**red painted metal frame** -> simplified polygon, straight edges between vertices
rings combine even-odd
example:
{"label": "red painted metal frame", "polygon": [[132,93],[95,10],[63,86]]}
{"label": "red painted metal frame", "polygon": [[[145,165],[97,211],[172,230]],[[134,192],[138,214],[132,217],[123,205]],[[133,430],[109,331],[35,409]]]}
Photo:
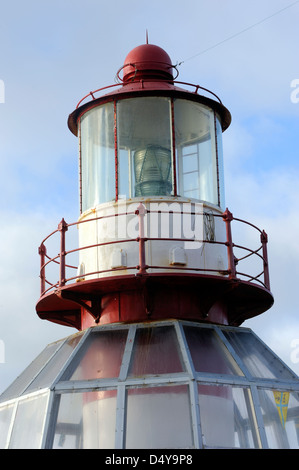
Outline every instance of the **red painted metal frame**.
{"label": "red painted metal frame", "polygon": [[171,118],[172,146],[172,159],[173,159],[172,163],[173,183],[173,195],[177,197],[177,181],[176,160],[176,148],[175,131],[174,110],[174,100],[172,96],[171,101]]}
{"label": "red painted metal frame", "polygon": [[233,219],[233,216],[231,212],[227,209],[226,210],[223,215],[223,220],[225,221],[226,229],[226,242],[228,258],[228,270],[229,278],[231,279],[235,279],[236,277],[236,267],[233,249],[232,235],[231,230],[231,223]]}

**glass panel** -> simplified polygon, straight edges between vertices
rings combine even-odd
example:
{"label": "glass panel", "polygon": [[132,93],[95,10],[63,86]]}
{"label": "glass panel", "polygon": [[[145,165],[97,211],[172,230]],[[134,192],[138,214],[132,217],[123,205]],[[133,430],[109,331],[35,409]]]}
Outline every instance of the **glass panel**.
{"label": "glass panel", "polygon": [[264,423],[266,435],[269,447],[275,449],[299,449],[299,397],[298,393],[287,392],[272,390],[259,390],[259,396]]}
{"label": "glass panel", "polygon": [[168,98],[154,97],[120,100],[117,104],[117,129],[119,172],[119,196],[126,198],[144,196],[156,196],[171,195],[172,189],[171,123],[170,114],[170,103]]}
{"label": "glass panel", "polygon": [[184,192],[184,196],[194,197],[195,198],[199,199],[199,186],[198,173],[196,172],[185,172],[183,175],[183,182],[185,190]]}
{"label": "glass panel", "polygon": [[21,395],[28,385],[44,366],[50,358],[61,345],[62,341],[57,341],[57,342],[49,344],[38,356],[21,374],[6,390],[1,396],[1,401],[5,401],[14,397]]}
{"label": "glass panel", "polygon": [[216,117],[216,132],[217,146],[218,168],[218,173],[219,177],[218,181],[219,183],[220,205],[221,208],[225,209],[225,190],[224,175],[223,154],[222,133],[222,128],[221,123],[218,117]]}
{"label": "glass panel", "polygon": [[190,197],[210,202],[218,205],[218,190],[217,177],[214,115],[212,111],[206,107],[197,103],[190,101],[177,99],[174,103],[176,156],[177,160],[178,182],[179,192],[180,196]]}
{"label": "glass panel", "polygon": [[14,404],[11,404],[0,408],[0,449],[2,449],[6,448],[8,433],[11,421],[11,420]]}
{"label": "glass panel", "polygon": [[70,355],[77,345],[82,337],[82,333],[69,337],[66,341],[58,351],[51,359],[37,376],[35,380],[31,384],[25,391],[26,394],[34,390],[42,388],[48,387],[52,384]]}
{"label": "glass panel", "polygon": [[187,341],[194,365],[196,371],[201,372],[221,374],[232,374],[243,375],[242,373],[224,345],[217,336],[214,330],[208,328],[204,328],[185,326],[184,329]]}
{"label": "glass panel", "polygon": [[126,436],[126,448],[189,448],[193,446],[193,441],[191,425],[190,407],[190,403],[187,384],[178,386],[164,386],[145,388],[129,389],[127,393],[127,413]]}
{"label": "glass panel", "polygon": [[238,355],[242,360],[252,376],[263,378],[289,379],[296,378],[286,367],[281,360],[274,355],[271,350],[267,347],[256,337],[251,333],[241,332],[225,331],[226,336],[234,348]]}
{"label": "glass panel", "polygon": [[82,187],[82,210],[84,211],[97,205],[115,199],[115,157],[114,134],[114,107],[113,103],[107,103],[91,110],[84,114],[81,120],[81,155]]}
{"label": "glass panel", "polygon": [[9,449],[37,449],[41,447],[44,423],[46,414],[46,407],[48,399],[48,394],[44,394],[38,396],[32,397],[19,401],[15,418],[11,437],[9,445]]}
{"label": "glass panel", "polygon": [[198,384],[200,416],[204,445],[208,447],[241,448],[259,448],[259,440],[256,433],[256,424],[252,406],[250,393],[248,389],[239,387],[211,385],[204,385]]}
{"label": "glass panel", "polygon": [[156,327],[154,328],[148,328],[138,329],[136,333],[136,337],[134,345],[133,354],[129,371],[129,377],[137,376],[139,377],[148,374],[164,374],[169,373],[182,372],[183,370],[182,364],[180,356],[179,347],[175,331],[173,327]]}
{"label": "glass panel", "polygon": [[193,152],[189,154],[184,155],[184,167],[187,174],[190,172],[198,172],[198,159],[196,158],[197,156],[197,147],[195,146],[190,146],[186,148],[185,147],[185,152],[189,149],[190,153],[192,148]]}
{"label": "glass panel", "polygon": [[108,378],[118,377],[127,336],[127,330],[111,330],[92,334],[88,337],[84,346],[78,353],[78,360],[81,360],[72,374],[69,380],[82,380]]}
{"label": "glass panel", "polygon": [[53,446],[54,449],[109,449],[114,447],[115,441],[116,390],[78,393],[70,393],[61,395]]}

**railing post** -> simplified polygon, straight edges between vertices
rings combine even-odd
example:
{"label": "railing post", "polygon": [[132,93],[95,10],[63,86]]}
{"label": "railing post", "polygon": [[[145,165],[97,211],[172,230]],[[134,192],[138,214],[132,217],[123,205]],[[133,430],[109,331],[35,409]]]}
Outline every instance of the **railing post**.
{"label": "railing post", "polygon": [[147,211],[142,203],[140,203],[135,213],[138,217],[139,221],[139,235],[138,239],[139,243],[139,267],[138,265],[139,274],[143,274],[146,273],[146,269],[147,267],[145,261],[145,241],[146,241],[144,237],[144,217]]}
{"label": "railing post", "polygon": [[40,288],[40,295],[42,296],[45,291],[45,265],[46,248],[44,244],[45,243],[41,243],[40,248],[39,246],[38,252],[40,256],[40,277],[41,281]]}
{"label": "railing post", "polygon": [[236,279],[236,273],[235,260],[233,250],[232,234],[231,229],[231,222],[233,219],[233,214],[226,208],[225,212],[223,214],[223,219],[226,225],[226,242],[228,258],[228,265],[229,279]]}
{"label": "railing post", "polygon": [[60,262],[59,283],[59,287],[60,287],[64,286],[66,282],[65,274],[65,258],[66,254],[65,249],[65,233],[68,229],[68,226],[64,219],[62,219],[58,226],[58,230],[60,231]]}
{"label": "railing post", "polygon": [[264,230],[261,232],[261,236],[262,250],[263,256],[264,276],[264,283],[267,289],[270,290],[270,282],[269,271],[268,260],[267,247],[268,237],[265,231]]}

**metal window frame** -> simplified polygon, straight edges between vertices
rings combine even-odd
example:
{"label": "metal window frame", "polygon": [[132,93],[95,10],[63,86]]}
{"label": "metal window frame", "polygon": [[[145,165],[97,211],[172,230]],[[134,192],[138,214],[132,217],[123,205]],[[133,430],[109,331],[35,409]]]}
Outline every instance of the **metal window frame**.
{"label": "metal window frame", "polygon": [[[51,386],[19,396],[1,403],[1,407],[13,405],[12,414],[6,444],[8,449],[19,403],[46,393],[47,398],[41,443],[41,448],[50,448],[53,444],[60,397],[63,393],[79,393],[104,390],[116,390],[116,421],[115,448],[120,449],[125,446],[126,401],[128,388],[181,385],[186,384],[189,392],[191,424],[194,448],[205,448],[201,425],[198,388],[198,384],[238,387],[248,389],[250,404],[246,403],[247,409],[251,415],[254,425],[253,432],[259,447],[269,448],[265,430],[259,397],[258,389],[271,390],[279,390],[299,393],[299,381],[296,376],[263,341],[248,328],[244,328],[200,323],[184,320],[160,320],[144,323],[98,325],[85,330],[76,346],[66,360],[62,368],[53,381]],[[178,343],[178,347],[184,371],[173,374],[161,374],[145,375],[141,377],[129,377],[128,374],[134,348],[137,329],[164,327],[170,326],[174,329]],[[114,378],[85,380],[67,380],[69,367],[78,353],[79,356],[90,335],[111,330],[127,330],[127,336],[120,367],[119,376]],[[194,366],[184,330],[185,325],[200,328],[207,328],[215,332],[217,337],[243,375],[231,374],[216,374],[196,371]],[[249,372],[224,333],[224,331],[231,331],[244,332],[254,336],[267,350],[291,372],[293,379],[285,380],[253,377]],[[44,368],[49,362],[74,335],[60,341],[60,345],[44,364]],[[26,387],[27,388],[43,369],[42,367]]]}
{"label": "metal window frame", "polygon": [[[226,386],[246,388],[249,393],[253,404],[247,412],[252,414],[255,425],[253,431],[259,447],[268,448],[268,444],[265,432],[258,394],[258,387],[273,389],[274,384],[276,389],[299,391],[299,384],[292,380],[283,381],[253,377],[248,370],[224,334],[222,330],[240,331],[240,327],[229,327],[185,321],[170,320],[153,322],[146,324],[123,325],[117,324],[105,326],[105,329],[128,329],[128,334],[119,376],[118,378],[87,381],[60,382],[55,385],[55,393],[60,394],[66,392],[80,392],[92,390],[100,390],[117,389],[117,398],[115,448],[123,448],[125,439],[125,429],[126,411],[125,402],[128,388],[145,387],[172,384],[188,384],[191,412],[191,422],[194,448],[206,448],[203,440],[200,417],[200,408],[197,388],[198,384]],[[175,374],[162,374],[154,376],[147,376],[140,378],[131,378],[127,377],[137,329],[150,328],[157,326],[173,326],[175,330],[181,355],[186,371]],[[244,375],[203,373],[195,371],[190,352],[184,332],[184,325],[210,329],[214,331],[219,339]],[[242,328],[242,332],[253,333],[251,329]],[[264,344],[271,354],[273,352]],[[93,327],[101,330],[104,327]]]}

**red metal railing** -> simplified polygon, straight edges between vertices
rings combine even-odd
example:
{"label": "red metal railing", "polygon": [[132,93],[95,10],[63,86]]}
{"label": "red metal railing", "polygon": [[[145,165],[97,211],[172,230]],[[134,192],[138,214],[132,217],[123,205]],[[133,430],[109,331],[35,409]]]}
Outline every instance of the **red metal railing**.
{"label": "red metal railing", "polygon": [[[198,89],[214,97],[218,100],[220,104],[222,104],[221,100],[215,93],[208,89],[197,84],[175,80],[156,79],[152,79],[148,78],[146,79],[140,79],[134,80],[134,83],[139,83],[142,88],[143,83],[150,82],[156,82],[154,83],[160,82],[164,83],[168,81],[174,84],[185,85],[194,88],[193,94],[198,94]],[[119,87],[123,85],[121,81],[120,83],[113,84],[91,91],[87,94],[77,103],[76,108],[77,110],[81,106],[83,102],[89,99],[93,100],[97,99],[95,95],[110,88]]]}
{"label": "red metal railing", "polygon": [[[146,274],[148,269],[155,269],[176,270],[182,272],[206,272],[211,273],[215,272],[219,277],[219,268],[202,268],[198,267],[194,268],[179,266],[155,266],[146,264],[146,256],[145,245],[147,241],[171,241],[198,242],[216,244],[225,246],[227,250],[228,268],[224,271],[220,271],[222,275],[234,280],[245,278],[249,282],[255,282],[270,291],[270,287],[268,263],[267,246],[268,238],[266,233],[254,225],[242,219],[234,218],[232,214],[228,209],[222,214],[212,214],[213,217],[220,217],[224,221],[226,228],[226,238],[224,241],[189,239],[185,238],[177,238],[145,237],[144,232],[144,219],[146,214],[154,211],[147,210],[141,202],[135,212],[126,212],[119,214],[106,215],[69,224],[67,224],[63,218],[58,226],[57,230],[54,231],[43,240],[38,250],[40,257],[40,288],[42,296],[54,289],[62,287],[67,283],[78,280],[82,278],[82,274],[67,277],[66,273],[67,269],[78,270],[77,266],[66,263],[66,257],[84,250],[107,245],[127,243],[129,242],[138,243],[139,255],[139,264],[136,266],[127,266],[125,270],[137,270],[137,275],[142,275]],[[66,251],[66,233],[69,228],[84,223],[93,223],[97,220],[126,215],[134,215],[135,213],[138,217],[139,225],[139,236],[135,238],[124,239],[109,241],[81,247]],[[254,250],[248,247],[233,243],[232,231],[231,226],[233,220],[248,225],[260,233],[260,245]],[[238,271],[237,267],[242,261],[254,256],[258,257],[262,265],[262,269],[256,276],[245,272]],[[58,254],[53,257],[49,256],[46,247],[46,242],[56,233],[60,234],[60,249]],[[56,265],[58,269],[58,280],[52,284],[46,276],[46,269],[50,266]],[[83,277],[89,277],[95,275],[109,273],[123,270],[125,268],[112,268],[108,269],[85,273]],[[245,256],[235,257],[236,250],[245,252]],[[163,211],[156,211],[162,214]]]}

